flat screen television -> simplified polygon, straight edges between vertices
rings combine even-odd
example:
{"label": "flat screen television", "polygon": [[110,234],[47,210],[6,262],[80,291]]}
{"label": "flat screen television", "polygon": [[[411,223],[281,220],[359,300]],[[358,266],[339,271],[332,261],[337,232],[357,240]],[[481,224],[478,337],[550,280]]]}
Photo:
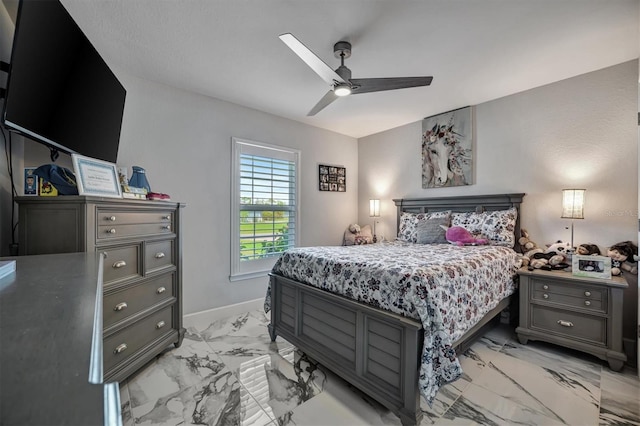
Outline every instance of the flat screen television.
{"label": "flat screen television", "polygon": [[57,0],[21,0],[18,12],[2,119],[6,128],[65,153],[75,153],[115,163],[117,157],[126,92],[124,88],[61,3]]}

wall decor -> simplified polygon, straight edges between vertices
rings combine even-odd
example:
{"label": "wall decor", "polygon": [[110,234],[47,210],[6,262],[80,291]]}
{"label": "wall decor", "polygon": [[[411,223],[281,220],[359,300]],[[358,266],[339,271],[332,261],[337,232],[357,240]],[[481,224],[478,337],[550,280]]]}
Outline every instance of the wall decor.
{"label": "wall decor", "polygon": [[611,258],[606,256],[580,255],[572,255],[572,273],[576,276],[598,278],[607,279],[611,279]]}
{"label": "wall decor", "polygon": [[472,145],[473,132],[472,125],[472,107],[469,106],[422,119],[422,188],[446,187],[471,185],[473,178],[472,162],[473,158]]}
{"label": "wall decor", "polygon": [[346,192],[346,168],[344,167],[325,165],[319,165],[319,191]]}

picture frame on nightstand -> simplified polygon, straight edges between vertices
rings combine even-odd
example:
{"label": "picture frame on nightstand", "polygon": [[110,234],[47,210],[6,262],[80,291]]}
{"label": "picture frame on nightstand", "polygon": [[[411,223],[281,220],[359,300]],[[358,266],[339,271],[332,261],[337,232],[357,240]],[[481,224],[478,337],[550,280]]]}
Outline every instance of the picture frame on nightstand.
{"label": "picture frame on nightstand", "polygon": [[575,276],[596,278],[607,279],[611,279],[611,258],[603,256],[577,255],[572,255],[572,272]]}

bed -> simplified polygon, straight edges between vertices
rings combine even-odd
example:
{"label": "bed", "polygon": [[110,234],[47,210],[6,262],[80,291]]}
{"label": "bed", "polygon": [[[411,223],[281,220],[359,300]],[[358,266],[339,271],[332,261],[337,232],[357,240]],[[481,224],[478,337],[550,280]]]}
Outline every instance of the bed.
{"label": "bed", "polygon": [[[368,246],[300,248],[285,252],[271,272],[265,308],[271,311],[269,330],[272,341],[279,335],[398,415],[404,425],[419,424],[423,414],[420,408],[420,394],[431,403],[439,387],[457,378],[462,372],[455,352],[469,344],[481,328],[509,306],[516,286],[515,280],[518,246],[515,236],[520,235],[520,207],[524,194],[496,194],[498,195],[396,199],[398,232],[403,241]],[[450,214],[474,227],[478,218],[500,215],[507,211],[516,212],[507,232],[512,234],[513,248],[496,245],[472,247],[459,247],[446,244],[415,244],[415,229],[407,225],[417,217],[434,219]],[[454,264],[445,264],[444,258],[456,259]],[[470,258],[461,263],[456,256],[466,256]],[[458,290],[466,285],[469,291]]]}

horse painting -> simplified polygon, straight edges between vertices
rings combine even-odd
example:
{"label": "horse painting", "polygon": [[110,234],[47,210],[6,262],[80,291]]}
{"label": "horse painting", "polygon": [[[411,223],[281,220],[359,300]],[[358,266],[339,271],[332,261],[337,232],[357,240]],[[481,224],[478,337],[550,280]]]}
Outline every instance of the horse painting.
{"label": "horse painting", "polygon": [[458,186],[471,184],[471,140],[457,129],[453,114],[447,124],[436,124],[426,129],[423,123],[422,154],[423,163],[422,172],[422,178],[423,188]]}

